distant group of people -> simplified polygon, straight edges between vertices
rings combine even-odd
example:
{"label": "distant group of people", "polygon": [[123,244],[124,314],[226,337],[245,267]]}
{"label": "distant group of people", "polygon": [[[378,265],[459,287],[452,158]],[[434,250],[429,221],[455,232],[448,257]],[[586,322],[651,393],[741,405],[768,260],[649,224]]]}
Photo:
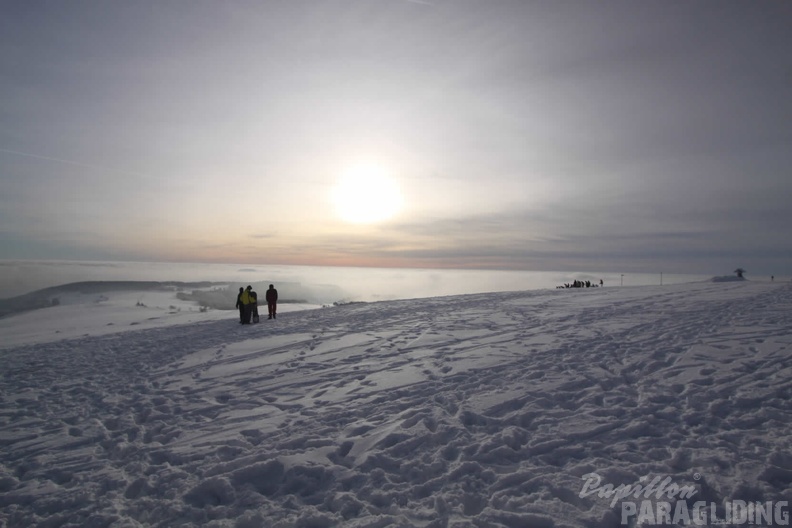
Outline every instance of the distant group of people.
{"label": "distant group of people", "polygon": [[[239,311],[240,319],[240,324],[250,324],[252,319],[252,323],[258,323],[260,319],[258,311],[257,293],[253,290],[251,284],[244,288],[240,287],[237,298],[236,307]],[[271,283],[265,295],[268,308],[268,319],[275,319],[276,317],[278,294],[277,290]]]}
{"label": "distant group of people", "polygon": [[557,288],[585,288],[602,286],[605,284],[601,278],[598,285],[588,280],[586,281],[580,281],[576,280],[571,283],[566,283],[562,286],[558,286]]}

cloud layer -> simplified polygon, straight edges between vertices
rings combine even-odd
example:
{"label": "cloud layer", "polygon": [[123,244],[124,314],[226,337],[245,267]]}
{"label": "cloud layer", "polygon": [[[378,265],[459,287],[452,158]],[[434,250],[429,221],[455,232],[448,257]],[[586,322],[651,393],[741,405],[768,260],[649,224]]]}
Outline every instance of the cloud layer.
{"label": "cloud layer", "polygon": [[[26,3],[11,5],[0,24],[0,176],[0,258],[75,258],[560,269],[633,269],[712,273],[737,264],[777,274],[789,267],[792,245],[785,235],[792,221],[786,201],[792,192],[792,101],[789,97],[792,8],[785,3],[704,2],[506,2],[485,5],[475,1],[389,2],[318,0],[309,4],[280,2],[171,5],[154,2],[111,4],[84,1],[39,5]],[[405,204],[400,216],[376,225],[349,226],[334,211],[331,194],[342,174],[363,161],[381,165],[398,180]]]}

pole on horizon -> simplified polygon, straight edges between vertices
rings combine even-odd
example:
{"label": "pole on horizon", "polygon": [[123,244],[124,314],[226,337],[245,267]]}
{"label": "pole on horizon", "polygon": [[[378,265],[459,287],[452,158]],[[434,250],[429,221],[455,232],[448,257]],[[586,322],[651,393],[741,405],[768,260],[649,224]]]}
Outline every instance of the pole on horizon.
{"label": "pole on horizon", "polygon": [[621,274],[621,281],[620,285],[623,286],[623,280],[624,274]]}

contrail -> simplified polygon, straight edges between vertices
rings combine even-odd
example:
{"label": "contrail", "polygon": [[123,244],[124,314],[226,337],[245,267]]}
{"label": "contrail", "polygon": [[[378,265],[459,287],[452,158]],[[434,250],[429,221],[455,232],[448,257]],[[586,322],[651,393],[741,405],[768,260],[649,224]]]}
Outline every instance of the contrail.
{"label": "contrail", "polygon": [[78,162],[57,158],[28,153],[0,148],[0,152],[32,158],[86,168],[115,172],[115,173],[138,177],[146,177],[144,175],[137,173],[116,169]]}

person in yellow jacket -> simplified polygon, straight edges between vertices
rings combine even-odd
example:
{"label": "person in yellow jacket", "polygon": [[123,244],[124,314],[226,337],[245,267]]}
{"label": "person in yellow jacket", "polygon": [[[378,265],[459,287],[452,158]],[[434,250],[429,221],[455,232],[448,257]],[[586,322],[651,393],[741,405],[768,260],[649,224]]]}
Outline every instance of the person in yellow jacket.
{"label": "person in yellow jacket", "polygon": [[250,293],[252,289],[252,286],[248,285],[245,290],[241,293],[239,297],[239,301],[244,308],[244,316],[241,324],[250,324],[253,302]]}

